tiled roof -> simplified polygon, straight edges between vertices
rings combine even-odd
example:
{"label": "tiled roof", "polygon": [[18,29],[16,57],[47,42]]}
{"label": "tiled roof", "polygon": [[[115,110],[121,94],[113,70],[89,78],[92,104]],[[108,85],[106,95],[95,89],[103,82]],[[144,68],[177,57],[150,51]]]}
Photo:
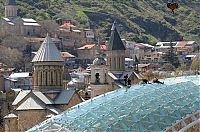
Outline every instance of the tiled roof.
{"label": "tiled roof", "polygon": [[55,44],[53,42],[51,38],[47,35],[47,36],[37,52],[35,56],[32,61],[33,62],[49,62],[47,61],[56,62],[62,62],[64,61],[60,54],[60,53],[57,48]]}
{"label": "tiled roof", "polygon": [[75,56],[67,52],[61,52],[61,56],[64,58],[74,58]]}
{"label": "tiled roof", "polygon": [[126,49],[125,46],[122,41],[116,27],[114,23],[111,30],[111,36],[109,42],[109,50],[125,50]]}
{"label": "tiled roof", "polygon": [[[83,46],[77,49],[80,49],[78,50],[85,49],[91,49],[96,45],[94,44],[87,44]],[[106,50],[107,48],[105,44],[101,44],[100,47],[102,50]]]}
{"label": "tiled roof", "polygon": [[65,23],[59,27],[62,28],[69,28],[70,27],[75,28],[76,26],[70,23]]}
{"label": "tiled roof", "polygon": [[178,42],[176,46],[177,48],[181,48],[187,45],[188,42],[186,41],[182,41]]}

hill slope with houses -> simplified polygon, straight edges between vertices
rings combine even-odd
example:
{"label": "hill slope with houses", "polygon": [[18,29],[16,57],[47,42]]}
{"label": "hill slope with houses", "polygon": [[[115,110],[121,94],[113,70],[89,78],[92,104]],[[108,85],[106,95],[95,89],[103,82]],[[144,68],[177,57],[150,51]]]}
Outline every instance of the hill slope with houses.
{"label": "hill slope with houses", "polygon": [[[98,29],[102,37],[105,39],[109,36],[109,31],[111,24],[115,19],[120,25],[119,26],[120,31],[124,38],[128,40],[133,40],[137,42],[146,42],[154,44],[158,41],[192,40],[199,41],[200,31],[200,26],[199,22],[200,18],[200,0],[175,0],[179,3],[179,7],[173,15],[167,7],[167,0],[147,0],[143,1],[138,0],[126,1],[116,0],[118,1],[106,0],[65,0],[67,1],[59,0],[27,0],[16,0],[19,7],[19,15],[22,17],[30,17],[35,19],[39,21],[50,19],[54,19],[61,18],[65,21],[70,21],[74,24],[86,28],[93,28]],[[6,0],[0,0],[0,16],[4,17],[3,16],[4,12],[4,5],[6,4]]]}

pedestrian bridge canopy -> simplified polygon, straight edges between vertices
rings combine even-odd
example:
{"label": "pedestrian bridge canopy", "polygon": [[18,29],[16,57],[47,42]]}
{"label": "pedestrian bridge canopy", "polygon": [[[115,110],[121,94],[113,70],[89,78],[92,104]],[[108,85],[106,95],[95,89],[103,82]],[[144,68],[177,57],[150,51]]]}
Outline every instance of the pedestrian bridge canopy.
{"label": "pedestrian bridge canopy", "polygon": [[115,91],[101,95],[93,99],[89,100],[77,105],[72,108],[37,125],[29,130],[27,131],[30,132],[51,130],[62,131],[81,131],[85,132],[90,131],[106,131],[110,132],[125,131],[132,131],[136,132],[147,131],[164,131],[168,127],[172,126],[172,124],[184,117],[200,110],[200,86],[199,82],[200,76],[183,76],[185,77],[170,78],[164,79],[165,84],[155,84],[135,85],[128,89],[119,89]]}

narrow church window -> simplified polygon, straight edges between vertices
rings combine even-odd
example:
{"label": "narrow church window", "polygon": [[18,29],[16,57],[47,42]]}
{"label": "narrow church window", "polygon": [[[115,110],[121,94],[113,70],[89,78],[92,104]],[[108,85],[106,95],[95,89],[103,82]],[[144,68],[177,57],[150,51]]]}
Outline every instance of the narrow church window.
{"label": "narrow church window", "polygon": [[55,75],[56,79],[55,77],[56,80],[56,86],[58,83],[58,75],[56,70]]}
{"label": "narrow church window", "polygon": [[53,72],[51,70],[51,78],[50,76],[51,81],[51,85],[53,85]]}
{"label": "narrow church window", "polygon": [[116,58],[114,56],[114,68],[116,68]]}
{"label": "narrow church window", "polygon": [[42,79],[43,81],[42,76],[42,70],[40,73],[40,85],[42,85]]}
{"label": "narrow church window", "polygon": [[118,65],[120,70],[121,66],[120,57],[118,58],[119,60]]}
{"label": "narrow church window", "polygon": [[47,71],[45,71],[45,82],[46,80],[45,85],[47,85],[47,80],[48,76],[47,75]]}
{"label": "narrow church window", "polygon": [[109,66],[111,66],[111,57],[110,60]]}

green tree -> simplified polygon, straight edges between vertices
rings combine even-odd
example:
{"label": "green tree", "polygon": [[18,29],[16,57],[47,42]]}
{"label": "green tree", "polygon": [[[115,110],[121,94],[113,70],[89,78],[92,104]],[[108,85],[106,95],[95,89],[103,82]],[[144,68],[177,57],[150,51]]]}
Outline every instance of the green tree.
{"label": "green tree", "polygon": [[179,62],[178,57],[175,50],[173,46],[173,45],[172,41],[170,44],[170,48],[167,53],[162,56],[164,57],[162,57],[164,61],[166,61],[176,67],[180,66],[179,65]]}

